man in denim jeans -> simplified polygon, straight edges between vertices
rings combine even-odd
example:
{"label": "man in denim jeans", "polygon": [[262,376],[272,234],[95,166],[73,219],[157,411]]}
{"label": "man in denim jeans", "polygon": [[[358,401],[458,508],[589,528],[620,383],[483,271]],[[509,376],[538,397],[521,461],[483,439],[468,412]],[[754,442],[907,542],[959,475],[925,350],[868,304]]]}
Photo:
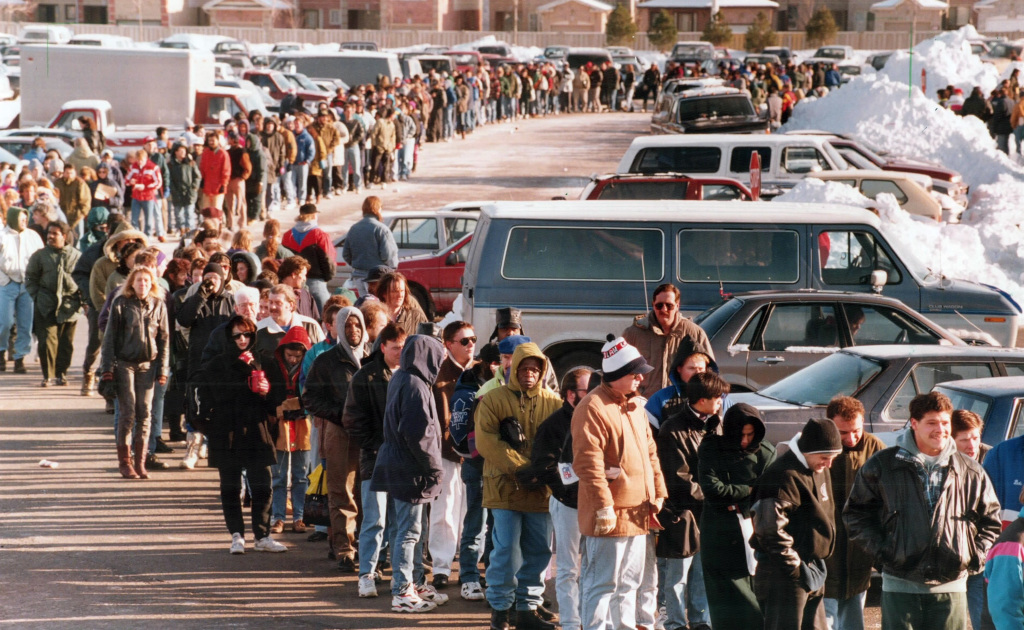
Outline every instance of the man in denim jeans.
{"label": "man in denim jeans", "polygon": [[351,183],[343,182],[343,187],[347,183],[347,190],[359,193],[362,187],[362,144],[366,134],[362,121],[355,111],[355,105],[351,100],[345,107],[343,121],[349,132],[349,138],[345,145],[345,165],[343,172],[347,180],[347,173],[351,172]]}

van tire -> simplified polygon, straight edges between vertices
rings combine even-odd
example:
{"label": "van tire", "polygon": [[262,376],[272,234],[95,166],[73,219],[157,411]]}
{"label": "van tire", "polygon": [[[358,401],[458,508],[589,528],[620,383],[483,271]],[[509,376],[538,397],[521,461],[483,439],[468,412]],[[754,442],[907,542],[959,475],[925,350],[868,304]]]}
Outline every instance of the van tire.
{"label": "van tire", "polygon": [[554,361],[554,367],[556,375],[560,381],[565,374],[576,368],[584,367],[593,370],[601,370],[601,356],[599,351],[595,352],[589,352],[581,350],[575,350],[567,353]]}
{"label": "van tire", "polygon": [[433,322],[436,316],[435,307],[431,297],[428,291],[422,285],[409,283],[408,289],[419,304],[429,322]]}

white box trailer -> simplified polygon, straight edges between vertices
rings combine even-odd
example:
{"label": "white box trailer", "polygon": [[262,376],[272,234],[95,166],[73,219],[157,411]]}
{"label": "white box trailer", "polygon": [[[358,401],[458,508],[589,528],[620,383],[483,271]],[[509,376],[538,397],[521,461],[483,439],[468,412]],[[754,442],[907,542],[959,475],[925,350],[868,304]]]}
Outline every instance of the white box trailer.
{"label": "white box trailer", "polygon": [[48,124],[66,102],[73,100],[106,100],[110,103],[120,125],[160,125],[180,127],[188,120],[195,120],[196,93],[215,90],[214,56],[207,51],[162,49],[122,49],[101,47],[26,45],[21,48],[21,123],[23,127]]}

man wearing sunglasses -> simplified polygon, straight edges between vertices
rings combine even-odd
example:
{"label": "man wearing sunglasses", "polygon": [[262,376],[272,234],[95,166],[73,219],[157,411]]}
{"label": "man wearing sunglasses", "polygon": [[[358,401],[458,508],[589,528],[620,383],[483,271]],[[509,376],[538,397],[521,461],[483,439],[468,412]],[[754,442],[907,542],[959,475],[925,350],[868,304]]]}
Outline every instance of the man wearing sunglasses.
{"label": "man wearing sunglasses", "polygon": [[634,318],[634,323],[624,331],[622,336],[628,343],[636,348],[654,371],[645,376],[639,390],[640,395],[649,398],[661,389],[670,385],[671,364],[684,339],[688,340],[689,353],[702,351],[714,361],[714,354],[707,336],[701,328],[679,312],[679,290],[673,284],[667,283],[658,286],[653,292],[653,308],[651,312]]}
{"label": "man wearing sunglasses", "polygon": [[450,433],[450,400],[454,394],[456,385],[463,372],[472,368],[475,363],[474,356],[477,338],[472,325],[463,321],[456,321],[447,325],[442,332],[442,338],[447,354],[433,386],[435,400],[442,432],[442,466],[441,493],[431,507],[430,514],[428,548],[433,560],[433,586],[443,590],[449,583],[451,568],[460,538],[460,531],[466,512],[465,486],[461,479],[461,457],[455,452]]}

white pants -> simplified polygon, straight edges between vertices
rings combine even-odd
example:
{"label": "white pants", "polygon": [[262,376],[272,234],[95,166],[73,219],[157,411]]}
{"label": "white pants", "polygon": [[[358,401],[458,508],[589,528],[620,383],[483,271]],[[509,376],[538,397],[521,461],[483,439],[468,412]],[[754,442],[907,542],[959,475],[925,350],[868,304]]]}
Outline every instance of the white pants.
{"label": "white pants", "polygon": [[450,575],[453,562],[461,536],[461,529],[466,512],[465,486],[461,479],[461,464],[442,459],[441,493],[430,506],[428,547],[432,560],[434,574]]}
{"label": "white pants", "polygon": [[580,584],[581,538],[578,521],[578,511],[563,504],[552,496],[549,500],[549,509],[554,529],[557,573],[556,580],[556,592],[560,621],[562,630],[581,630],[580,611]]}
{"label": "white pants", "polygon": [[640,586],[636,595],[637,602],[636,619],[636,625],[652,629],[656,620],[658,608],[657,600],[658,596],[658,579],[656,549],[656,535],[648,534],[645,539],[644,567]]}
{"label": "white pants", "polygon": [[585,560],[581,582],[583,628],[587,630],[607,630],[609,621],[611,630],[635,630],[637,591],[641,585],[645,564],[647,536],[627,537],[584,537]]}

